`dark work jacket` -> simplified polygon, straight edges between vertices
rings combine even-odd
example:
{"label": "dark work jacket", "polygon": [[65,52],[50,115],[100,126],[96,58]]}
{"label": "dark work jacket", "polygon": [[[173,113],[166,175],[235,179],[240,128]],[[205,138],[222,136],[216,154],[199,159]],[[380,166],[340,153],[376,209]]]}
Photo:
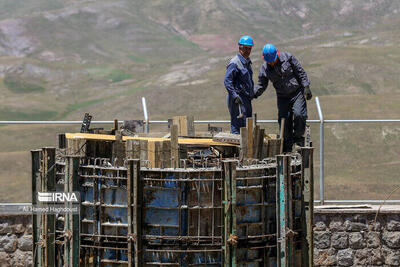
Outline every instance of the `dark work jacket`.
{"label": "dark work jacket", "polygon": [[253,99],[254,95],[254,83],[252,77],[253,73],[251,65],[252,63],[250,59],[246,60],[239,52],[235,57],[231,59],[227,66],[226,74],[224,80],[224,84],[228,92],[232,96],[233,100],[236,96],[245,97],[249,99],[249,100]]}
{"label": "dark work jacket", "polygon": [[310,82],[305,71],[297,59],[291,54],[286,52],[280,53],[277,61],[274,66],[270,66],[265,61],[260,68],[259,72],[258,81],[254,91],[259,95],[267,89],[268,82],[271,81],[276,91],[278,97],[288,98],[292,96],[299,90],[304,90],[304,87],[309,86]]}

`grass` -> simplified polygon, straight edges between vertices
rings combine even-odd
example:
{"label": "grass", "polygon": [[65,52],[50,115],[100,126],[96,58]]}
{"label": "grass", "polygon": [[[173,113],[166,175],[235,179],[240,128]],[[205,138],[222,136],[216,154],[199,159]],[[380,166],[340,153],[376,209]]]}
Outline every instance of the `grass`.
{"label": "grass", "polygon": [[0,120],[51,120],[57,117],[57,113],[56,111],[46,110],[38,110],[24,111],[26,112],[20,111],[12,111],[8,109],[0,109]]}
{"label": "grass", "polygon": [[6,88],[15,93],[29,93],[36,92],[34,93],[40,92],[44,92],[45,88],[42,86],[38,84],[31,82],[25,80],[25,78],[15,75],[6,75],[6,76],[3,81],[4,84]]}
{"label": "grass", "polygon": [[132,74],[128,73],[127,73],[123,70],[119,69],[115,69],[111,71],[111,73],[106,76],[106,77],[114,83],[122,81],[128,79],[132,78]]}

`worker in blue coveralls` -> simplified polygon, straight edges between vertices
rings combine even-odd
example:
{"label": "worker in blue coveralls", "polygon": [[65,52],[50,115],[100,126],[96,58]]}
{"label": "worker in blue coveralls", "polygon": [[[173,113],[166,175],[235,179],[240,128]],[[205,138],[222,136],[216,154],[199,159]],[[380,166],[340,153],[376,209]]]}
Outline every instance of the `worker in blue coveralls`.
{"label": "worker in blue coveralls", "polygon": [[224,84],[228,92],[227,99],[227,103],[231,118],[231,131],[235,134],[240,134],[240,128],[246,126],[246,118],[252,116],[252,110],[251,101],[254,96],[254,83],[252,77],[253,73],[251,65],[252,63],[249,56],[254,45],[253,40],[250,36],[242,36],[238,42],[239,48],[239,52],[236,56],[232,58],[228,64],[224,80]]}
{"label": "worker in blue coveralls", "polygon": [[279,52],[273,44],[266,44],[263,48],[263,57],[265,61],[259,69],[258,81],[254,90],[255,94],[254,98],[259,97],[267,88],[269,80],[271,81],[276,91],[277,96],[278,116],[279,125],[281,125],[281,119],[285,117],[284,138],[284,144],[283,151],[288,152],[292,151],[293,144],[303,148],[304,144],[304,137],[307,115],[307,110],[306,99],[309,100],[313,97],[310,88],[310,82],[305,71],[297,59],[289,53],[285,52]]}

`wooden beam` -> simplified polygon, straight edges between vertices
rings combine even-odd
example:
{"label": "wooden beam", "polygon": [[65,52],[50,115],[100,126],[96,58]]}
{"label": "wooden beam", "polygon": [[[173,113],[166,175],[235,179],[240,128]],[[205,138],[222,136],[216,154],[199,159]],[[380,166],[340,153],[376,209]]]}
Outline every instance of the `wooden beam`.
{"label": "wooden beam", "polygon": [[179,154],[178,135],[178,125],[175,125],[175,124],[171,126],[171,167],[174,168],[178,168],[179,166]]}
{"label": "wooden beam", "polygon": [[246,118],[247,136],[248,140],[247,145],[248,143],[248,152],[247,156],[248,158],[252,158],[253,156],[253,119],[249,117],[250,118]]}
{"label": "wooden beam", "polygon": [[260,129],[259,136],[258,147],[258,151],[257,158],[259,159],[263,159],[262,154],[263,156],[264,145],[264,141],[265,129]]}
{"label": "wooden beam", "polygon": [[170,168],[171,166],[171,141],[167,140],[169,141],[162,141],[162,149],[161,154],[162,152],[161,159],[161,167],[164,168]]}
{"label": "wooden beam", "polygon": [[248,157],[248,142],[247,133],[247,129],[246,127],[242,127],[241,129],[240,127],[240,161],[244,160],[243,159]]}
{"label": "wooden beam", "polygon": [[174,116],[172,120],[173,120],[173,124],[178,125],[178,135],[181,136],[186,136],[193,137],[195,136],[194,121],[194,116]]}
{"label": "wooden beam", "polygon": [[116,131],[115,134],[115,141],[113,142],[112,153],[112,161],[114,166],[114,164],[117,166],[123,166],[125,157],[126,155],[125,149],[125,145],[122,141],[122,136],[120,131]]}
{"label": "wooden beam", "polygon": [[283,152],[284,143],[285,127],[285,118],[282,118],[281,121],[280,128],[281,126],[280,131],[280,141],[281,139],[280,148],[280,154],[284,153]]}
{"label": "wooden beam", "polygon": [[143,167],[147,167],[147,163],[145,161],[149,160],[148,159],[148,141],[146,140],[139,140],[140,151],[140,155],[141,165]]}
{"label": "wooden beam", "polygon": [[254,127],[253,138],[253,154],[252,158],[253,158],[257,159],[258,157],[260,141],[260,127],[261,126],[257,125]]}
{"label": "wooden beam", "polygon": [[150,163],[152,168],[155,168],[156,158],[156,147],[155,145],[156,141],[149,141],[148,144],[147,150],[148,156],[148,160]]}

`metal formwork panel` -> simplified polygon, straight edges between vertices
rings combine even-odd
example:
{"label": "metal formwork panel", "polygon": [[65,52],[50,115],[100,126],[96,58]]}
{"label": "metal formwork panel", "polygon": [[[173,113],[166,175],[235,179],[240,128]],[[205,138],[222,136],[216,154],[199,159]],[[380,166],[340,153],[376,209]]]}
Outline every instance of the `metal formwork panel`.
{"label": "metal formwork panel", "polygon": [[235,187],[232,187],[236,196],[236,208],[232,211],[235,216],[233,216],[233,225],[236,225],[238,241],[234,264],[235,262],[236,266],[276,266],[276,215],[275,211],[276,183],[276,164],[273,160],[268,162],[260,162],[256,165],[240,166],[236,169],[236,176],[234,180]]}
{"label": "metal formwork panel", "polygon": [[[139,167],[144,163],[137,160],[127,160],[127,167],[116,167],[110,158],[94,158],[86,157],[81,160],[79,168],[79,182],[81,193],[81,211],[80,254],[82,266],[247,266],[277,266],[277,222],[280,217],[276,212],[282,199],[277,189],[277,175],[279,176],[276,159],[256,162],[252,165],[243,166],[236,160],[231,160],[228,176],[221,166],[209,168],[155,168]],[[288,224],[284,239],[290,241],[288,255],[292,261],[299,262],[295,256],[300,250],[304,232],[304,207],[301,158],[292,155],[286,167],[286,195],[283,199],[287,200],[285,214]],[[56,163],[56,177],[63,177],[65,164],[62,160]],[[102,146],[91,145],[92,154],[108,154],[100,151]],[[134,161],[134,167],[130,166],[130,161]],[[61,235],[58,239],[66,243]],[[287,238],[288,229],[291,236]],[[229,175],[229,184],[226,179]]]}
{"label": "metal formwork panel", "polygon": [[222,249],[219,247],[204,247],[200,246],[181,248],[178,246],[162,246],[164,247],[146,248],[144,250],[144,257],[143,261],[145,266],[181,266],[188,267],[201,266],[218,267],[222,266]]}
{"label": "metal formwork panel", "polygon": [[147,245],[158,245],[162,244],[177,245],[181,244],[212,245],[221,244],[221,230],[222,226],[221,215],[221,184],[222,180],[220,170],[212,168],[206,169],[142,169],[143,197],[143,239]]}

